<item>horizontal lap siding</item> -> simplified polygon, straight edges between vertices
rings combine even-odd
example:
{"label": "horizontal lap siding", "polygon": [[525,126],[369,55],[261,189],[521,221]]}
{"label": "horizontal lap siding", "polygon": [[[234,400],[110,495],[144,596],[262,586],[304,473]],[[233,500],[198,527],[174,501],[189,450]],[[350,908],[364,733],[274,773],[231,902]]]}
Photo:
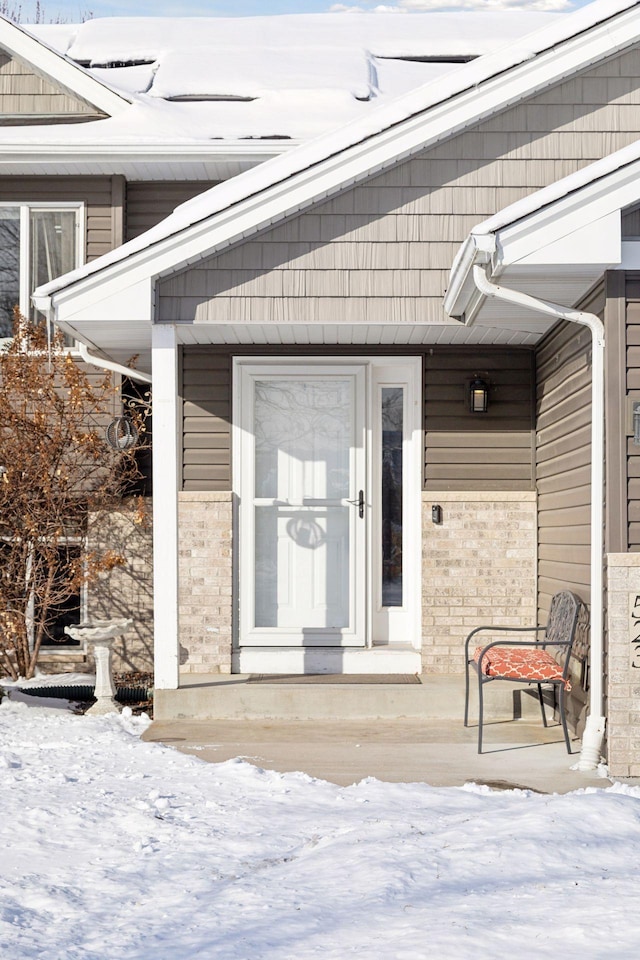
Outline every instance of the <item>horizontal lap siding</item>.
{"label": "horizontal lap siding", "polygon": [[24,115],[24,123],[28,122],[31,116],[62,116],[72,118],[94,119],[105,115],[81,99],[72,96],[46,79],[35,74],[29,66],[17,59],[12,59],[0,49],[0,125],[4,116],[19,117]]}
{"label": "horizontal lap siding", "polygon": [[[640,279],[632,279],[627,282],[626,333],[626,354],[627,382],[626,387],[630,397],[640,400]],[[630,552],[640,552],[640,447],[634,445],[632,437],[628,437],[627,449],[628,535],[628,548]]]}
{"label": "horizontal lap siding", "polygon": [[[444,348],[426,352],[404,348],[401,355],[423,355],[424,365],[425,489],[437,490],[531,490],[533,485],[532,450],[532,353],[525,350],[478,350]],[[201,346],[182,348],[181,393],[183,433],[182,486],[184,490],[229,490],[231,486],[231,350]],[[473,415],[468,411],[467,387],[476,374],[484,376],[490,382],[490,409],[486,415]],[[295,347],[302,364],[306,356],[322,354]],[[329,348],[324,354],[335,354],[335,348]]]}
{"label": "horizontal lap siding", "polygon": [[[425,474],[425,490],[531,490],[533,486],[532,465],[532,386],[533,376],[531,351],[435,349],[426,353],[424,383]],[[469,382],[477,376],[489,382],[489,408],[487,414],[474,414],[469,411],[468,394]]]}
{"label": "horizontal lap siding", "polygon": [[231,489],[231,354],[214,351],[205,347],[182,349],[181,378],[180,388],[183,430],[182,437],[182,490],[215,490],[227,491]]}
{"label": "horizontal lap siding", "polygon": [[[563,589],[572,589],[587,602],[589,598],[590,576],[591,352],[591,337],[588,330],[569,323],[562,323],[555,327],[536,350],[536,477],[538,496],[538,573],[540,618],[544,621],[553,594]],[[598,313],[602,304],[593,302],[583,308]]]}
{"label": "horizontal lap siding", "polygon": [[444,322],[442,300],[455,250],[478,221],[530,193],[638,139],[640,135],[640,54],[634,50],[507,111],[374,177],[213,258],[208,258],[159,284],[159,318],[166,321],[324,323]]}
{"label": "horizontal lap siding", "polygon": [[126,239],[129,240],[149,229],[171,214],[177,206],[198,195],[215,185],[215,182],[181,182],[155,182],[132,182],[127,184],[126,207]]}
{"label": "horizontal lap siding", "polygon": [[106,253],[122,242],[121,178],[101,177],[0,177],[0,201],[65,202],[84,202],[86,209],[86,240],[85,259],[89,261]]}

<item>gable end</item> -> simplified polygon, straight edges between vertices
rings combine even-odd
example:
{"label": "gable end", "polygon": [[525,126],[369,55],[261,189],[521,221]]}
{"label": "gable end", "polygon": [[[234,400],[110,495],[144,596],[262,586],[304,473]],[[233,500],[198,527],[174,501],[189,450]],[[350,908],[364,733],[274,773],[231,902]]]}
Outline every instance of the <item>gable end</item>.
{"label": "gable end", "polygon": [[0,49],[0,125],[9,125],[60,122],[79,122],[105,118],[106,114],[35,71],[30,65]]}

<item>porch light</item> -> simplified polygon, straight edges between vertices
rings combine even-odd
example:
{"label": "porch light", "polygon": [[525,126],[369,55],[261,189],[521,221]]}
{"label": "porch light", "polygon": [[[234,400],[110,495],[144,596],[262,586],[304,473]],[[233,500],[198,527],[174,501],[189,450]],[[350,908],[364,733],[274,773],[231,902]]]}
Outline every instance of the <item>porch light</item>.
{"label": "porch light", "polygon": [[489,386],[487,382],[481,379],[477,378],[471,381],[469,391],[469,399],[470,411],[473,413],[486,413],[488,409],[488,404]]}
{"label": "porch light", "polygon": [[633,436],[633,444],[636,446],[640,446],[640,402],[634,401],[632,404],[632,414]]}

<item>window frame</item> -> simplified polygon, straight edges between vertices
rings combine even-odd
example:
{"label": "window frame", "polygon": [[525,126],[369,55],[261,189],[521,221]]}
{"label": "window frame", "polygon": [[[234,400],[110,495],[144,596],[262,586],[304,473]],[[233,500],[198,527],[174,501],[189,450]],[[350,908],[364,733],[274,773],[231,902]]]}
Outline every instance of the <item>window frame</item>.
{"label": "window frame", "polygon": [[31,227],[30,216],[32,212],[61,211],[75,211],[75,262],[72,269],[76,269],[86,263],[86,201],[46,201],[24,200],[1,200],[0,202],[0,209],[10,208],[19,210],[19,227],[20,231],[19,252],[19,297],[18,304],[21,314],[29,319],[31,310],[31,296],[33,292],[30,288],[31,262]]}

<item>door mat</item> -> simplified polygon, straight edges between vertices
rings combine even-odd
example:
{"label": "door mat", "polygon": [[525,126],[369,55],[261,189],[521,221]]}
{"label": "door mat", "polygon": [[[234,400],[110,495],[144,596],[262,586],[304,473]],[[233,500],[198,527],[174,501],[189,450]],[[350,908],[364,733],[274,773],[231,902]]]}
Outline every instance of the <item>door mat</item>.
{"label": "door mat", "polygon": [[344,674],[316,674],[294,675],[265,675],[255,674],[249,676],[247,682],[254,683],[277,684],[420,684],[422,679],[416,674],[403,675],[371,674],[362,675]]}

